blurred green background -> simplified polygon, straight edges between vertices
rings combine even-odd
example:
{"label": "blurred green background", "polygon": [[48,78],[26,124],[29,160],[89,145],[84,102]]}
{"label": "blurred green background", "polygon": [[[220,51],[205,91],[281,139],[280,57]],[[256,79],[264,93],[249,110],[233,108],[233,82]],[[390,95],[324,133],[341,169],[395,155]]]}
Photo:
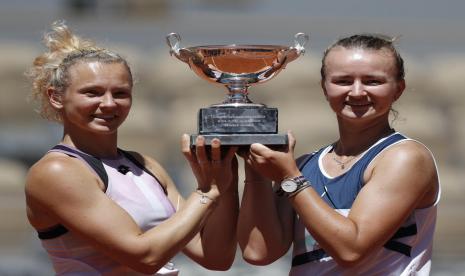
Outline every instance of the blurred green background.
{"label": "blurred green background", "polygon": [[[0,271],[0,275],[53,275],[47,256],[26,219],[23,189],[25,175],[30,165],[60,140],[61,126],[43,120],[35,113],[33,104],[27,100],[30,87],[24,73],[34,58],[44,50],[41,41],[42,35],[56,19],[64,19],[75,32],[121,53],[131,63],[137,80],[133,110],[120,132],[120,147],[141,151],[158,159],[171,174],[183,194],[188,195],[195,186],[195,181],[180,152],[179,141],[182,133],[196,133],[197,109],[222,101],[226,94],[225,88],[207,83],[194,75],[187,66],[170,55],[165,40],[166,33],[177,32],[182,36],[182,46],[213,44],[268,44],[293,45],[293,35],[299,31],[310,34],[310,47],[304,56],[292,63],[272,81],[250,88],[251,100],[279,108],[280,132],[292,129],[297,137],[296,155],[309,152],[337,139],[336,122],[319,88],[319,71],[321,55],[325,47],[341,36],[359,32],[373,32],[401,36],[398,46],[406,62],[407,90],[394,107],[401,114],[394,124],[395,128],[425,143],[436,155],[442,182],[442,192],[433,257],[433,275],[465,275],[465,188],[463,184],[465,157],[465,99],[462,88],[465,77],[465,20],[463,16],[465,2],[458,0],[369,1],[365,0],[342,1],[216,0],[100,0],[30,0],[0,1]],[[287,275],[291,259],[287,256],[269,266],[255,267],[245,264],[238,255],[232,268],[226,272],[208,272],[180,255],[174,261],[181,269],[181,275]]]}

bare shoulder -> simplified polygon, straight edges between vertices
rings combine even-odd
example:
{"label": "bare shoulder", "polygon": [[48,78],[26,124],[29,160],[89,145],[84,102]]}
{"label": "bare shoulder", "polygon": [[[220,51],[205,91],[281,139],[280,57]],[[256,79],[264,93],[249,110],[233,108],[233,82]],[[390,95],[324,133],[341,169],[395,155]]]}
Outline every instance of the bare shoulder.
{"label": "bare shoulder", "polygon": [[31,225],[38,229],[44,229],[62,222],[59,218],[59,214],[67,210],[66,206],[75,206],[90,198],[92,194],[99,193],[103,194],[101,188],[103,184],[98,178],[83,162],[60,153],[49,153],[30,168],[26,180],[25,190],[27,209],[27,215]]}
{"label": "bare shoulder", "polygon": [[396,144],[385,150],[380,157],[379,160],[380,163],[385,163],[398,164],[401,166],[407,166],[407,168],[416,168],[421,167],[424,173],[426,169],[431,172],[436,171],[434,160],[432,154],[426,146],[416,141],[412,140],[407,140]]}
{"label": "bare shoulder", "polygon": [[81,189],[93,188],[99,190],[99,180],[83,162],[60,153],[49,153],[31,167],[27,175],[25,191],[29,200],[35,200],[44,204],[54,201],[52,199],[59,196],[70,195]]}
{"label": "bare shoulder", "polygon": [[[433,156],[429,149],[425,145],[413,140],[407,140],[396,144],[386,149],[372,165],[372,175],[378,174],[378,178],[383,178],[388,179],[395,178],[399,184],[403,189],[408,190],[419,195],[421,194],[423,199],[418,203],[418,207],[423,207],[428,206],[435,202],[439,189],[439,183],[437,170]],[[410,185],[405,185],[407,183]]]}

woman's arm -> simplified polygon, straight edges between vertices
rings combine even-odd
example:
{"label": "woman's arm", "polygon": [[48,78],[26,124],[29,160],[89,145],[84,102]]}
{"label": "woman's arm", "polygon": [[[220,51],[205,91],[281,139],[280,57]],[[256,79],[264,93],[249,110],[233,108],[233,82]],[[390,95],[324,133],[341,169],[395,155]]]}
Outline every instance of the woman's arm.
{"label": "woman's arm", "polygon": [[61,224],[74,233],[87,241],[105,254],[123,264],[135,270],[146,273],[153,273],[157,271],[188,243],[200,228],[203,220],[215,207],[210,201],[203,205],[200,201],[200,195],[193,193],[185,203],[185,208],[158,226],[144,233],[140,229],[131,217],[120,207],[105,195],[99,186],[99,181],[87,167],[79,161],[64,156],[49,158],[38,164],[31,169],[27,179],[26,193],[28,208],[34,212],[44,213],[56,224]]}
{"label": "woman's arm", "polygon": [[[59,154],[53,153],[32,167],[28,175],[26,187],[27,204],[31,214],[37,213],[46,214],[48,225],[37,221],[32,222],[38,230],[57,224],[61,224],[74,233],[87,241],[105,254],[123,264],[135,270],[146,273],[155,273],[175,255],[183,249],[202,228],[206,219],[218,205],[214,202],[219,200],[220,192],[216,185],[220,178],[216,173],[202,184],[204,189],[203,194],[212,200],[207,200],[197,192],[193,192],[183,203],[183,207],[170,218],[159,225],[143,233],[131,217],[120,207],[105,195],[101,188],[101,182],[81,161]],[[229,183],[233,181],[227,178],[227,174],[222,174],[222,179]],[[200,156],[199,161],[206,161]]]}
{"label": "woman's arm", "polygon": [[[238,240],[245,260],[251,263],[259,265],[265,265],[273,262],[285,254],[292,243],[293,235],[293,225],[294,213],[291,206],[285,197],[278,197],[274,191],[270,180],[275,180],[277,186],[281,183],[276,179],[282,179],[291,175],[280,175],[282,170],[290,171],[294,170],[299,173],[293,157],[293,152],[296,140],[289,140],[289,145],[287,149],[282,152],[274,151],[270,151],[277,156],[273,157],[265,153],[266,157],[261,157],[254,152],[251,147],[250,151],[243,155],[245,167],[246,182],[240,210],[238,226]],[[279,154],[290,158],[281,164],[286,169],[273,167],[270,162],[262,162],[261,160],[280,158]]]}
{"label": "woman's arm", "polygon": [[[229,153],[224,158],[217,168],[222,176],[216,180],[221,181],[230,181],[226,184],[221,183],[226,189],[219,198],[215,199],[216,206],[209,216],[205,220],[199,232],[187,245],[184,249],[184,253],[192,259],[206,268],[214,270],[225,270],[229,269],[234,260],[237,245],[236,228],[238,212],[237,173],[237,160],[234,156],[235,149],[229,149]],[[187,208],[183,199],[172,180],[162,166],[152,159],[145,157],[150,169],[160,180],[167,188],[169,198],[174,206],[179,205],[180,210]],[[197,159],[189,147],[188,141],[183,142],[183,151],[190,164],[198,174],[217,174],[216,172],[208,172],[213,168],[204,168],[204,172],[202,173]],[[220,144],[214,143],[213,148],[214,154],[220,153]],[[200,152],[204,150],[203,146],[199,144],[196,150]],[[213,157],[218,160],[222,158],[220,155]],[[200,181],[208,181],[199,176]],[[199,186],[205,185],[200,182]],[[203,162],[210,162],[205,159]]]}
{"label": "woman's arm", "polygon": [[293,211],[291,206],[287,200],[283,197],[277,197],[271,185],[270,181],[258,175],[251,167],[246,156],[245,161],[245,173],[246,177],[244,190],[239,214],[238,227],[238,241],[241,248],[244,260],[252,264],[259,265],[266,265],[271,263],[283,256],[288,250],[292,242],[293,232]]}
{"label": "woman's arm", "polygon": [[231,186],[227,192],[217,201],[217,207],[212,212],[206,220],[204,225],[200,231],[186,247],[183,252],[192,259],[206,268],[213,270],[228,270],[231,266],[235,258],[237,243],[236,230],[238,211],[238,197],[236,184]]}
{"label": "woman's arm", "polygon": [[[434,201],[438,188],[436,169],[430,153],[420,144],[413,142],[406,142],[393,146],[376,159],[369,174],[365,175],[365,184],[355,200],[348,217],[344,217],[328,206],[312,188],[305,189],[289,200],[308,230],[319,244],[341,265],[349,266],[357,263],[375,249],[381,246],[392,236],[414,209],[431,205]],[[251,147],[258,163],[257,168],[270,166],[281,172],[275,174],[294,176],[298,173],[293,170],[289,170],[287,165],[291,157],[280,152],[275,152],[261,145]]]}
{"label": "woman's arm", "polygon": [[387,150],[376,161],[370,174],[366,176],[366,182],[356,199],[347,218],[340,215],[323,204],[316,193],[311,188],[290,200],[309,231],[325,250],[340,264],[348,266],[356,264],[376,248],[383,246],[393,235],[412,212],[415,209],[432,205],[437,194],[438,184],[436,170],[430,153],[421,145],[415,142],[404,142]]}

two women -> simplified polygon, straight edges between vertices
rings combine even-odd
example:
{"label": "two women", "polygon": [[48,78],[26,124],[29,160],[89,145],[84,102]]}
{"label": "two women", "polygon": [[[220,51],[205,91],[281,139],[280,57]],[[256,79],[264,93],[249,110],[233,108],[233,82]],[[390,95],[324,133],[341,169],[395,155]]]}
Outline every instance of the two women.
{"label": "two women", "polygon": [[391,129],[389,116],[393,103],[399,99],[405,88],[403,61],[390,38],[368,35],[356,35],[341,39],[327,49],[322,60],[321,85],[327,100],[337,119],[340,138],[317,151],[294,160],[295,137],[289,132],[290,147],[284,151],[275,151],[263,145],[253,144],[248,152],[241,155],[245,161],[245,188],[239,213],[237,193],[237,161],[232,147],[222,159],[219,140],[214,140],[210,154],[206,151],[202,137],[197,140],[195,153],[190,150],[187,137],[183,137],[182,149],[198,181],[198,189],[184,200],[163,168],[153,159],[138,153],[121,150],[117,146],[117,130],[130,111],[133,85],[130,67],[119,55],[74,36],[64,24],[57,23],[45,38],[50,51],[36,58],[31,73],[35,94],[42,103],[42,113],[45,117],[63,122],[64,132],[63,140],[30,169],[26,189],[29,221],[37,230],[58,274],[77,273],[111,274],[138,273],[178,274],[168,261],[181,250],[197,262],[211,269],[227,269],[232,263],[235,251],[237,221],[237,238],[245,259],[252,264],[265,265],[283,256],[293,243],[292,275],[428,275],[430,269],[432,245],[440,187],[434,159],[426,146]]}

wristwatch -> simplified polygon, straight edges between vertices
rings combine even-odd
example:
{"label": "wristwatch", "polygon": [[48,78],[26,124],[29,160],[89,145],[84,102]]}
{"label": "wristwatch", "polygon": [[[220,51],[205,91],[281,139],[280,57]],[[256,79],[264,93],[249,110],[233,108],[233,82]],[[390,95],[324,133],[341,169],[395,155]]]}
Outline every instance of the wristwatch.
{"label": "wristwatch", "polygon": [[287,195],[287,197],[291,197],[295,195],[299,192],[306,188],[311,186],[309,181],[308,181],[303,175],[292,178],[288,178],[283,180],[280,185],[280,189],[277,192],[278,195]]}

